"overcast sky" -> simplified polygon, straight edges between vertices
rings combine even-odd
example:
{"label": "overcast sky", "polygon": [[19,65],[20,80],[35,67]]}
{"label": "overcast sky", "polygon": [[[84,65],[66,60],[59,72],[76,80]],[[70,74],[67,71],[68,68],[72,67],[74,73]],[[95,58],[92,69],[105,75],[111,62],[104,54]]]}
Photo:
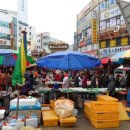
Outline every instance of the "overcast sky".
{"label": "overcast sky", "polygon": [[[73,42],[73,34],[75,30],[76,32],[76,16],[82,9],[90,0],[28,0],[28,19],[29,25],[32,25],[36,27],[36,31],[37,33],[44,32],[50,32],[51,34],[51,36],[69,43],[70,44],[74,43]],[[15,12],[17,9],[17,0],[0,0],[0,9],[14,10]]]}

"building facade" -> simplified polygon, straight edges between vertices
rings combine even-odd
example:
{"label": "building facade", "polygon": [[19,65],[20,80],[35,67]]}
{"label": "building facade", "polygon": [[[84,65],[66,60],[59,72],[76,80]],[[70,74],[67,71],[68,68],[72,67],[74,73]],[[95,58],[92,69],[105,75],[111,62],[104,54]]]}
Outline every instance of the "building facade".
{"label": "building facade", "polygon": [[[42,52],[50,53],[58,51],[60,48],[59,49],[57,48],[58,44],[61,48],[61,44],[63,44],[63,43],[68,45],[68,44],[58,39],[51,37],[49,32],[42,32],[44,33],[40,33],[36,35],[36,48],[35,49]],[[53,45],[53,49],[52,47]],[[62,51],[62,48],[61,49]]]}
{"label": "building facade", "polygon": [[99,58],[103,58],[110,57],[119,52],[130,49],[130,41],[125,21],[120,9],[117,4],[116,1],[117,0],[92,0],[77,16],[77,35],[78,51],[84,52],[90,54],[91,54]]}
{"label": "building facade", "polygon": [[4,10],[1,9],[0,12],[0,48],[7,49],[16,49],[17,47],[17,21],[16,12]]}

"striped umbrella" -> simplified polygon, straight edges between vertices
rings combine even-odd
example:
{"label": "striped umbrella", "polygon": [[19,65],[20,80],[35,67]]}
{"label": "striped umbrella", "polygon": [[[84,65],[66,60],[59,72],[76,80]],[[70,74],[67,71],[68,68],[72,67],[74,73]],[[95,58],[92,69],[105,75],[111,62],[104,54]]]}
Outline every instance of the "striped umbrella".
{"label": "striped umbrella", "polygon": [[111,61],[114,63],[116,63],[120,64],[124,63],[128,61],[130,61],[130,50],[128,50],[120,52],[115,55],[111,57]]}

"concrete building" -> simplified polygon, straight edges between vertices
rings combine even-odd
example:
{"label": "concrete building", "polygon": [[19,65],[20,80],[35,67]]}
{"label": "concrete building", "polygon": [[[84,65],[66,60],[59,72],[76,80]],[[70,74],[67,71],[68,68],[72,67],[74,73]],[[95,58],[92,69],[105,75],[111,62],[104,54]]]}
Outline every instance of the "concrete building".
{"label": "concrete building", "polygon": [[17,50],[21,42],[22,36],[22,35],[21,31],[25,29],[26,29],[27,33],[27,40],[29,44],[28,45],[28,51],[32,50],[36,47],[34,47],[36,37],[35,39],[35,27],[31,26],[30,26],[27,24],[20,21],[18,22],[17,16],[17,12],[6,10],[0,9],[0,48],[7,49],[13,49]]}
{"label": "concrete building", "polygon": [[16,12],[4,10],[0,9],[0,48],[7,49],[16,49],[17,47],[17,21]]}
{"label": "concrete building", "polygon": [[126,23],[124,19],[124,17],[117,3],[116,4],[116,0],[102,0],[96,1],[98,0],[92,0],[85,8],[81,10],[81,11],[77,16],[77,35],[78,51],[80,51],[86,53],[91,54],[100,58],[108,58],[115,54],[124,50],[126,50],[130,49],[130,41],[127,29]]}
{"label": "concrete building", "polygon": [[45,51],[43,52],[49,53],[54,52],[50,49],[52,48],[49,48],[50,43],[52,46],[53,42],[54,44],[57,43],[57,44],[60,43],[58,44],[64,43],[66,43],[58,39],[51,37],[49,32],[42,32],[44,33],[40,33],[36,35],[36,48],[35,49],[42,52]]}

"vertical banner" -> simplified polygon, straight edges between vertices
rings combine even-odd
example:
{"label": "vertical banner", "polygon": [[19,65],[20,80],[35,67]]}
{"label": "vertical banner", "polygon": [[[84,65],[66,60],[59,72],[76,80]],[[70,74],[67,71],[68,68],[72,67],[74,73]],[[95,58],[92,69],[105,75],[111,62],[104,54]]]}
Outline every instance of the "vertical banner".
{"label": "vertical banner", "polygon": [[97,21],[98,20],[94,19],[92,21],[92,43],[97,43]]}
{"label": "vertical banner", "polygon": [[91,25],[92,25],[92,43],[95,43],[93,44],[97,43],[97,11],[93,11],[93,17]]}

